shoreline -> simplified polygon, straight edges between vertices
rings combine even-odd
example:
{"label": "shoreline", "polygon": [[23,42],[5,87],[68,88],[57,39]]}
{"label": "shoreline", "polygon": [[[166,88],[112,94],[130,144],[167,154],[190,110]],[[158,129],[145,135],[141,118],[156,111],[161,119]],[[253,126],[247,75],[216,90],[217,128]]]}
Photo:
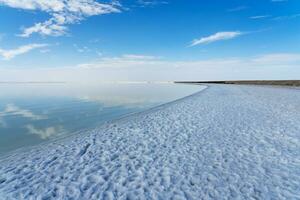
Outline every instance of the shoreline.
{"label": "shoreline", "polygon": [[63,135],[59,137],[51,139],[51,140],[40,143],[35,145],[22,147],[8,152],[6,153],[0,154],[0,161],[3,160],[7,159],[11,156],[13,156],[19,153],[25,153],[29,151],[37,150],[41,147],[45,145],[53,144],[62,142],[73,138],[81,134],[88,134],[91,132],[99,130],[104,128],[108,125],[113,123],[117,123],[121,121],[125,121],[130,120],[130,118],[140,115],[145,115],[152,112],[163,108],[169,105],[193,96],[206,90],[209,86],[203,85],[200,86],[198,91],[189,95],[167,102],[164,103],[142,111],[130,113],[126,114],[115,119],[106,121],[99,125],[95,127],[90,128],[86,128],[79,130],[67,135]]}
{"label": "shoreline", "polygon": [[242,85],[259,85],[264,86],[262,85],[271,86],[285,86],[300,87],[300,80],[230,80],[226,81],[176,81],[173,83],[177,83],[196,84],[225,84]]}
{"label": "shoreline", "polygon": [[296,185],[300,180],[300,171],[295,161],[300,160],[300,144],[294,141],[300,141],[299,133],[300,129],[299,91],[282,88],[261,87],[230,85],[211,85],[199,92],[151,109],[104,125],[87,133],[46,145],[42,145],[38,148],[1,160],[0,173],[0,194],[4,197],[15,199],[26,198],[48,198],[103,199],[107,198],[124,199],[132,197],[154,199],[186,198],[191,199],[214,199],[251,198],[266,199],[271,198],[278,199],[283,198],[292,199],[300,195]]}

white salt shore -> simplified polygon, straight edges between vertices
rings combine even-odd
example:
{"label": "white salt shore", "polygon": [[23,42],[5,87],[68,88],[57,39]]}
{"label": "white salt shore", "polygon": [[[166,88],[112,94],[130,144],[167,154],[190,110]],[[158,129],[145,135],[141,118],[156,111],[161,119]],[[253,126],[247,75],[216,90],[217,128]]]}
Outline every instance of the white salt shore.
{"label": "white salt shore", "polygon": [[294,89],[253,86],[221,85],[211,85],[206,89],[194,95],[170,103],[145,112],[103,125],[99,129],[47,144],[41,145],[30,150],[22,152],[18,151],[0,160],[0,199],[163,199],[219,199],[300,199],[300,90]]}

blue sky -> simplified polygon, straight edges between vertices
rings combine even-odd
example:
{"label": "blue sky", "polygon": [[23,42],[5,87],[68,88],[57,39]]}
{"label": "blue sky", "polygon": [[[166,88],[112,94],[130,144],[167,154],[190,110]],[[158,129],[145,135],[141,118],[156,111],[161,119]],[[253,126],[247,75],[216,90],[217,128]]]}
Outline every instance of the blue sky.
{"label": "blue sky", "polygon": [[171,1],[132,0],[128,1],[62,0],[45,1],[41,0],[0,0],[0,17],[1,21],[0,32],[0,80],[7,80],[114,80],[151,80],[250,79],[300,79],[300,0],[263,0],[259,1],[247,0],[233,0],[221,1],[217,0]]}

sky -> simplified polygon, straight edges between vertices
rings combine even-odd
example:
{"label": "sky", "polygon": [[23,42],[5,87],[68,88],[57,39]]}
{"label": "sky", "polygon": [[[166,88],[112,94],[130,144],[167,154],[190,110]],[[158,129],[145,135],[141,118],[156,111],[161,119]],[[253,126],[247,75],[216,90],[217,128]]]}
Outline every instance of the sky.
{"label": "sky", "polygon": [[282,79],[300,79],[300,0],[262,0],[258,1],[248,0],[132,0],[109,1],[83,0],[0,0],[0,81],[162,81],[185,80]]}

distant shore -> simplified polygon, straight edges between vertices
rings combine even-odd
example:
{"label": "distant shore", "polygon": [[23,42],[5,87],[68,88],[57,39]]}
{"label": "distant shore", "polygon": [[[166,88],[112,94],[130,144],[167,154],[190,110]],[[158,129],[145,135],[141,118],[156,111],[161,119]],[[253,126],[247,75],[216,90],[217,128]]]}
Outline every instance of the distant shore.
{"label": "distant shore", "polygon": [[58,82],[50,81],[0,81],[0,84],[65,84],[68,82],[64,82],[62,81],[60,82],[56,81]]}
{"label": "distant shore", "polygon": [[230,80],[228,81],[175,81],[175,83],[188,83],[201,84],[205,83],[210,84],[237,84],[256,85],[269,85],[288,86],[300,86],[300,80]]}

